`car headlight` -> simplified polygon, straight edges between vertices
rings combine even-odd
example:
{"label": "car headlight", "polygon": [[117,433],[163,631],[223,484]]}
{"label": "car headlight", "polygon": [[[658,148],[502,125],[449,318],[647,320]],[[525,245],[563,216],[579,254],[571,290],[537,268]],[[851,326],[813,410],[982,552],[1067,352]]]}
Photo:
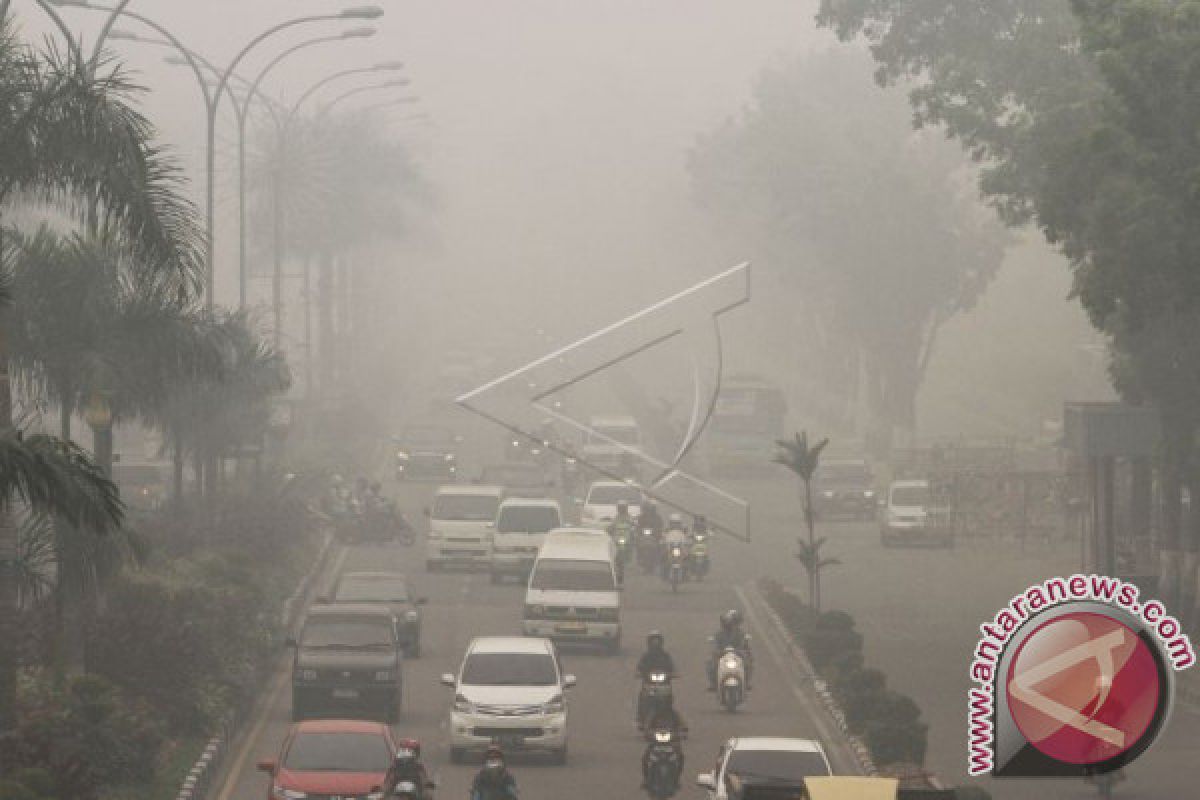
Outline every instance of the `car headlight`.
{"label": "car headlight", "polygon": [[405,619],[410,622],[414,622],[418,620],[419,616],[418,612],[414,610],[407,610],[404,615]]}
{"label": "car headlight", "polygon": [[465,696],[460,693],[455,695],[453,707],[454,711],[464,713],[473,713],[475,709],[474,704],[469,701]]}
{"label": "car headlight", "polygon": [[514,447],[519,447],[520,445],[520,441],[515,439],[511,441],[511,446]]}
{"label": "car headlight", "polygon": [[539,604],[527,604],[525,608],[525,616],[528,618],[536,618],[542,616],[545,610],[544,606]]}
{"label": "car headlight", "polygon": [[300,669],[297,676],[303,681],[314,681],[318,679],[318,672],[314,669]]}
{"label": "car headlight", "polygon": [[737,659],[729,658],[724,661],[724,666],[728,669],[737,669],[739,665]]}
{"label": "car headlight", "polygon": [[863,493],[864,498],[871,499],[875,497],[875,490],[864,490]]}
{"label": "car headlight", "polygon": [[448,453],[444,455],[444,460],[447,462],[451,462],[455,460],[456,456],[452,453]]}
{"label": "car headlight", "polygon": [[307,796],[306,792],[284,788],[277,784],[272,787],[272,796],[278,800],[305,800]]}
{"label": "car headlight", "polygon": [[409,454],[403,451],[397,451],[396,456],[397,460],[407,460],[410,458]]}
{"label": "car headlight", "polygon": [[562,694],[560,694],[553,697],[543,708],[543,712],[546,714],[556,714],[561,713],[565,710],[565,706]]}
{"label": "car headlight", "polygon": [[374,680],[381,682],[385,682],[392,681],[394,677],[394,672],[391,670],[380,670],[375,672],[374,676]]}
{"label": "car headlight", "polygon": [[822,492],[823,498],[830,499],[834,497],[834,492],[830,490],[826,490]]}

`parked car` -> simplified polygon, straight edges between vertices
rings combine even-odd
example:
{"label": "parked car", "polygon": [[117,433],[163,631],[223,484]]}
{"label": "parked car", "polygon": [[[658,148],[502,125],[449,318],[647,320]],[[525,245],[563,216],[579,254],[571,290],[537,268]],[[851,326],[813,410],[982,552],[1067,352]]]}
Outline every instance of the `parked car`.
{"label": "parked car", "polygon": [[451,429],[442,426],[427,425],[407,427],[392,439],[395,446],[395,474],[398,480],[430,480],[451,481],[456,480],[458,475],[457,450],[462,437],[455,434]]}
{"label": "parked car", "polygon": [[697,784],[707,790],[707,800],[729,800],[746,797],[793,797],[789,790],[803,790],[805,777],[831,776],[832,770],[823,748],[818,741],[799,738],[769,737],[735,737],[727,740],[717,754],[715,771],[698,775]]}
{"label": "parked car", "polygon": [[483,485],[440,486],[435,495],[432,507],[426,511],[430,519],[429,531],[426,540],[426,568],[431,571],[450,564],[490,568],[493,532],[498,508],[504,494],[503,487]]}
{"label": "parked car", "polygon": [[491,569],[491,581],[498,584],[507,576],[515,576],[523,579],[528,577],[547,532],[562,525],[562,515],[558,502],[547,498],[512,497],[505,500],[500,505],[494,530]]}
{"label": "parked car", "polygon": [[485,466],[481,473],[480,482],[484,484],[498,485],[504,488],[506,497],[545,497],[548,489],[554,485],[553,481],[548,479],[542,466],[538,463],[514,461],[508,463]]}
{"label": "parked car", "polygon": [[556,763],[565,765],[568,753],[567,729],[568,713],[565,692],[576,684],[575,676],[564,673],[554,644],[546,638],[514,637],[478,637],[470,643],[458,673],[443,674],[442,684],[455,689],[450,716],[451,761],[461,763],[469,751],[482,751],[495,742],[507,751],[548,751]]}
{"label": "parked car", "polygon": [[898,480],[890,485],[883,509],[880,530],[881,541],[884,546],[904,544],[929,544],[953,548],[954,542],[953,528],[948,525],[935,525],[931,516],[932,496],[930,484],[925,480]]}
{"label": "parked car", "polygon": [[288,639],[295,651],[292,672],[292,713],[295,720],[324,715],[371,718],[378,715],[391,724],[399,718],[402,694],[402,655],[395,616],[386,604],[350,604],[314,605],[309,611],[298,639]]}
{"label": "parked car", "polygon": [[258,769],[272,777],[265,796],[269,800],[300,798],[382,798],[382,794],[374,794],[382,785],[396,750],[396,743],[388,726],[380,723],[360,720],[310,720],[293,724],[285,737],[278,758],[258,762]]}
{"label": "parked car", "polygon": [[814,504],[817,511],[823,518],[845,517],[868,520],[874,519],[877,512],[876,492],[872,472],[867,462],[862,459],[844,459],[821,463],[814,477]]}
{"label": "parked car", "polygon": [[387,605],[396,617],[399,642],[407,657],[417,658],[420,654],[421,620],[420,606],[426,604],[427,598],[414,596],[404,574],[397,572],[346,572],[338,576],[328,600],[334,603],[366,603]]}

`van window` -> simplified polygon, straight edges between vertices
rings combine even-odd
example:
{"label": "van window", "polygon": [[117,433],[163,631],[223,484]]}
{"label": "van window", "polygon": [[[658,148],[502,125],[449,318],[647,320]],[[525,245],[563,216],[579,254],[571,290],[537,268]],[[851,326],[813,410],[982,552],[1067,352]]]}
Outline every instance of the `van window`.
{"label": "van window", "polygon": [[611,566],[607,561],[589,560],[541,559],[536,562],[534,573],[531,577],[529,587],[538,590],[598,591],[616,591],[615,580]]}
{"label": "van window", "polygon": [[552,506],[512,506],[501,509],[497,522],[497,533],[544,533],[560,526],[561,522],[557,509]]}
{"label": "van window", "polygon": [[499,498],[492,495],[439,495],[435,500],[431,515],[433,519],[457,521],[490,521],[495,519],[496,514],[499,503]]}

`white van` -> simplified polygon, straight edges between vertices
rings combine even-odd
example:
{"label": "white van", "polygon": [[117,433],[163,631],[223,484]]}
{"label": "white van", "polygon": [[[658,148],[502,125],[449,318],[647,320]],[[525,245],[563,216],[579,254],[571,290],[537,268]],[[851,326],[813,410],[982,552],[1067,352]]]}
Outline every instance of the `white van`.
{"label": "white van", "polygon": [[525,599],[523,629],[527,636],[544,636],[558,641],[601,644],[612,654],[620,648],[620,599],[612,545],[607,535],[592,531],[560,530],[547,534],[531,573]]}
{"label": "white van", "polygon": [[507,574],[523,578],[529,575],[547,532],[562,525],[561,507],[554,499],[545,498],[509,497],[502,502],[497,515],[494,533],[491,566],[491,581],[499,584]]}
{"label": "white van", "polygon": [[432,572],[446,564],[476,565],[490,568],[495,519],[504,493],[502,487],[479,485],[447,485],[437,488],[432,507],[427,510],[430,524],[426,547],[426,567]]}

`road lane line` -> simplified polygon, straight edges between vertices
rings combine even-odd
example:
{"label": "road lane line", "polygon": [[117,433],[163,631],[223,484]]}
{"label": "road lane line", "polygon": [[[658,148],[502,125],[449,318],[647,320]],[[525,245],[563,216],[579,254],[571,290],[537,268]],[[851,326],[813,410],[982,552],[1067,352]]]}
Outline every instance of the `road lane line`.
{"label": "road lane line", "polygon": [[779,642],[780,634],[763,617],[763,613],[759,608],[757,598],[753,602],[741,586],[735,586],[734,590],[752,624],[760,633],[779,669],[783,680],[790,685],[791,690],[801,706],[816,727],[823,742],[827,743],[830,749],[838,754],[843,767],[849,765],[852,769],[845,774],[863,774],[861,764],[849,743],[841,732],[832,726],[832,720],[824,706],[813,698],[802,682],[796,679],[797,675],[810,681],[812,676],[804,676],[790,655],[791,642]]}

